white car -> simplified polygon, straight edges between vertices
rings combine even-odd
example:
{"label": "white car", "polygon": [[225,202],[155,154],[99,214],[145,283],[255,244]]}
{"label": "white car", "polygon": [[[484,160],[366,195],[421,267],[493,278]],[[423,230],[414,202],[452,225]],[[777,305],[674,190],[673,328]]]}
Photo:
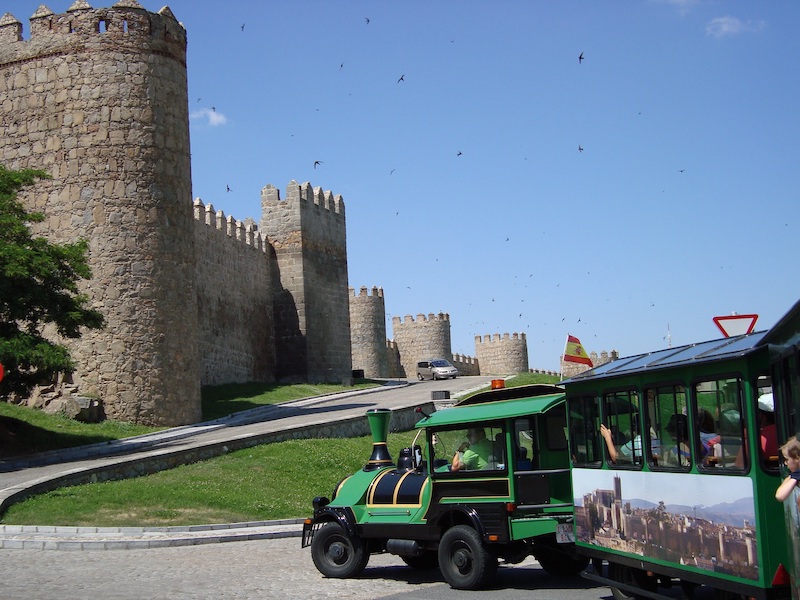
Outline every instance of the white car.
{"label": "white car", "polygon": [[417,376],[420,381],[429,378],[434,380],[441,379],[451,378],[455,379],[458,375],[458,370],[448,361],[444,359],[436,359],[432,360],[421,361],[417,363]]}

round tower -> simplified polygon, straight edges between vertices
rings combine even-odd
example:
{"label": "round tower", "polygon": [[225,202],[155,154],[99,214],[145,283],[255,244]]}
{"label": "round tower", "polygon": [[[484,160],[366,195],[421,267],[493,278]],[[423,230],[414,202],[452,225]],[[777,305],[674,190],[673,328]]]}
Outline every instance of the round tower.
{"label": "round tower", "polygon": [[432,314],[426,315],[418,314],[416,320],[409,314],[401,321],[400,317],[393,317],[393,338],[399,353],[402,368],[404,372],[401,376],[412,378],[416,376],[416,363],[422,360],[441,358],[448,360],[452,360],[450,324],[449,314],[445,313]]}
{"label": "round tower", "polygon": [[522,333],[515,333],[511,335],[505,333],[501,336],[500,334],[486,335],[483,340],[480,336],[475,336],[476,356],[479,362],[481,375],[510,375],[528,371],[528,355],[526,335]]}
{"label": "round tower", "polygon": [[42,4],[30,20],[30,39],[23,40],[21,22],[6,14],[0,22],[0,125],[0,160],[10,169],[34,168],[46,170],[53,178],[36,184],[21,197],[28,209],[42,212],[46,218],[33,231],[59,243],[87,238],[93,278],[83,286],[93,305],[106,317],[106,327],[67,343],[78,367],[73,379],[83,394],[98,394],[108,417],[153,425],[179,425],[198,421],[201,415],[196,340],[197,316],[186,71],[186,32],[166,6],[158,14],[145,11],[136,0],[119,0],[111,8],[93,9],[85,0],[76,0],[64,14],[55,14]]}
{"label": "round tower", "polygon": [[382,288],[373,287],[370,295],[366,286],[362,286],[357,296],[353,288],[349,288],[350,296],[350,328],[352,360],[353,369],[363,369],[365,378],[384,378],[390,375],[388,362],[385,317],[385,304]]}

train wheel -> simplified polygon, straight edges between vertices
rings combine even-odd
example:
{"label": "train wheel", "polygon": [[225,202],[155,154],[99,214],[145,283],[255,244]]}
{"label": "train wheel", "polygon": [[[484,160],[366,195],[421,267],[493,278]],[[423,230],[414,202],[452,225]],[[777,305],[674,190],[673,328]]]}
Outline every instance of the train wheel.
{"label": "train wheel", "polygon": [[484,546],[477,532],[470,526],[460,525],[447,530],[441,540],[438,551],[439,565],[444,578],[452,588],[472,590],[479,588],[493,579],[497,569],[497,560]]}
{"label": "train wheel", "polygon": [[312,560],[319,571],[325,576],[335,578],[347,578],[359,575],[365,568],[369,559],[369,554],[360,539],[351,539],[339,524],[331,522],[324,525],[314,536],[311,549]]}
{"label": "train wheel", "polygon": [[[609,566],[610,578],[621,583],[641,588],[645,591],[655,592],[657,588],[657,579],[649,576],[643,571],[630,567],[610,562]],[[612,586],[611,590],[614,600],[637,600],[644,597],[629,593],[618,588]]]}

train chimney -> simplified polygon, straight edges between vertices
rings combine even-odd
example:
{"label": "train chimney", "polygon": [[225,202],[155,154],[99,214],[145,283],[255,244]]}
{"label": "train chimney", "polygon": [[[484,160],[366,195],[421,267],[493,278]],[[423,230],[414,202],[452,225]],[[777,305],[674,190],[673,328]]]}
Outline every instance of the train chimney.
{"label": "train chimney", "polygon": [[366,412],[373,440],[373,449],[372,454],[368,462],[364,467],[364,471],[370,471],[394,465],[388,450],[386,441],[388,437],[389,424],[391,415],[391,410],[387,409],[371,409]]}

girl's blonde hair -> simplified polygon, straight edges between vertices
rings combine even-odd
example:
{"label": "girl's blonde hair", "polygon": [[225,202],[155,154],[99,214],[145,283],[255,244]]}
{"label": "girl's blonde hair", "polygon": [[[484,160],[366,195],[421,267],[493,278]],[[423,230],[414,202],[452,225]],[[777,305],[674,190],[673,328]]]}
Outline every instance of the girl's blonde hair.
{"label": "girl's blonde hair", "polygon": [[786,441],[786,443],[779,449],[789,457],[793,459],[800,459],[800,442],[795,435],[793,436]]}

